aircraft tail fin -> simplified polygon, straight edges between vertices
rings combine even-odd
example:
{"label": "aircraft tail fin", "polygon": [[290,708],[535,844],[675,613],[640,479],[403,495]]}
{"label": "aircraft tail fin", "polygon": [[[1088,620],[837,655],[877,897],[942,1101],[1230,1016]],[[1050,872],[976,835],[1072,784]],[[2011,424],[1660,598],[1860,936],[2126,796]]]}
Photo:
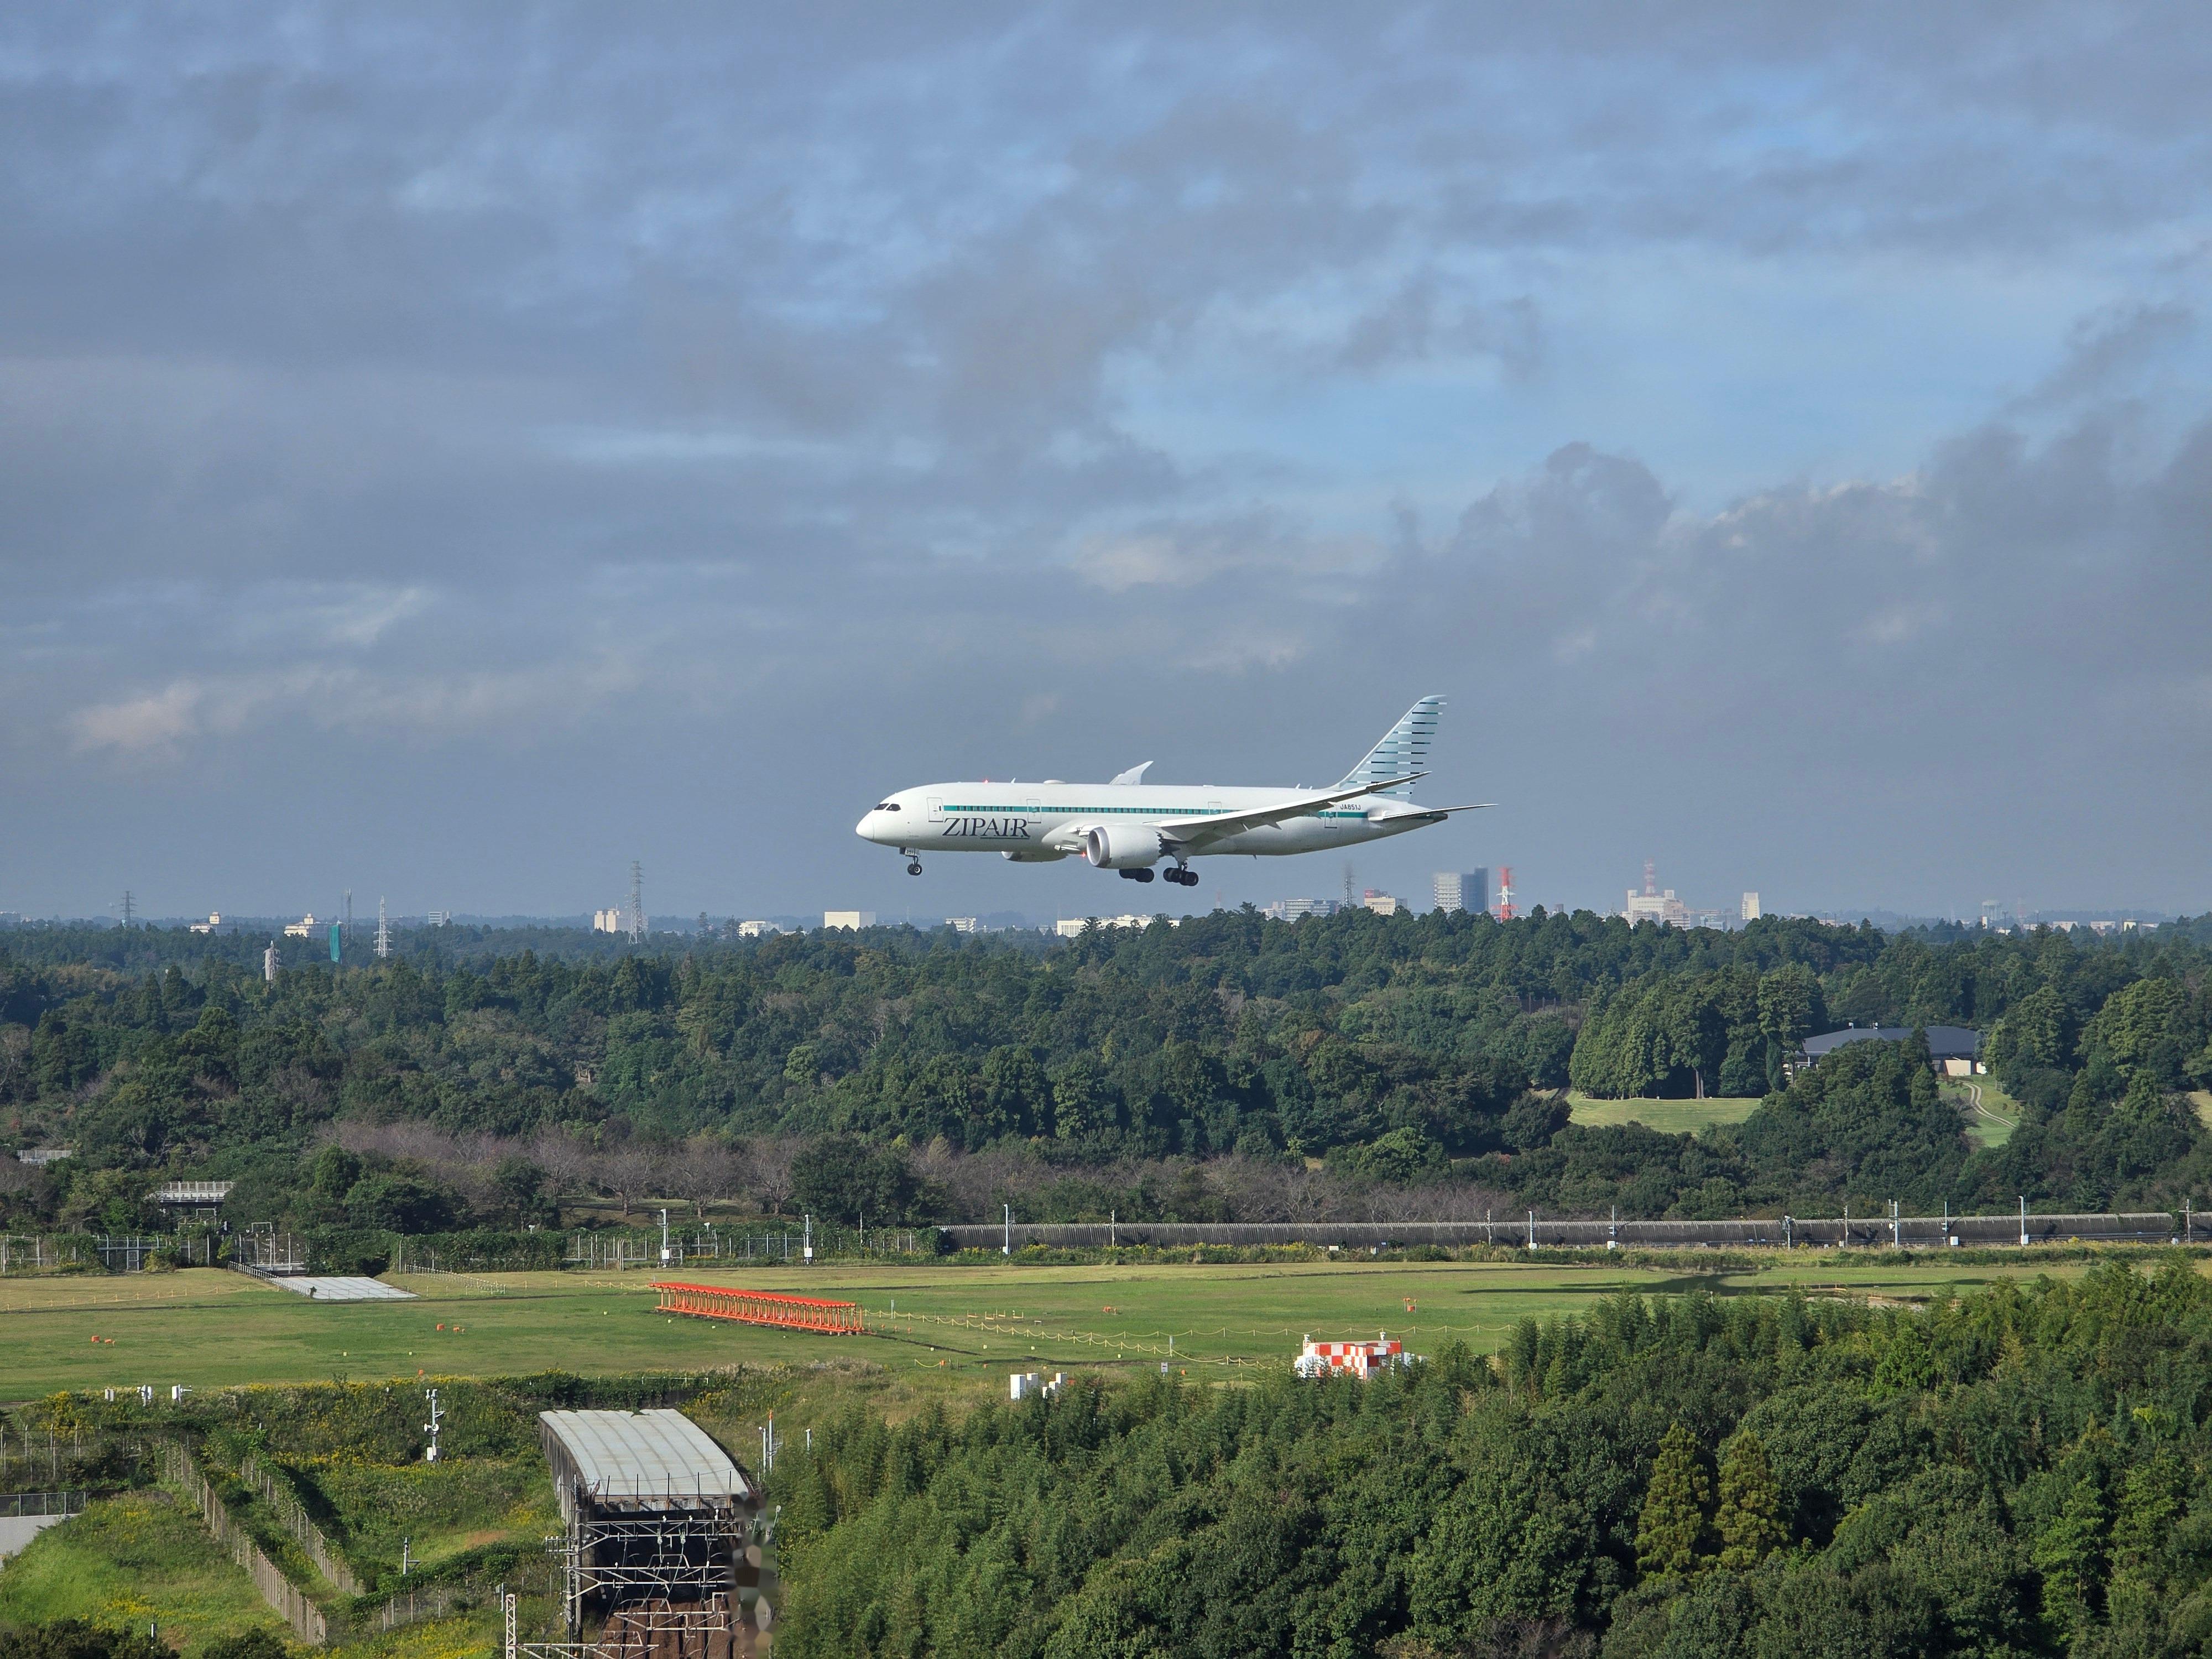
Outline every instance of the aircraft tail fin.
{"label": "aircraft tail fin", "polygon": [[[1434,737],[1443,696],[1432,695],[1419,699],[1336,787],[1342,789],[1367,781],[1379,784],[1426,770],[1430,746]],[[1374,793],[1399,796],[1409,794],[1409,781],[1393,788],[1379,788]]]}

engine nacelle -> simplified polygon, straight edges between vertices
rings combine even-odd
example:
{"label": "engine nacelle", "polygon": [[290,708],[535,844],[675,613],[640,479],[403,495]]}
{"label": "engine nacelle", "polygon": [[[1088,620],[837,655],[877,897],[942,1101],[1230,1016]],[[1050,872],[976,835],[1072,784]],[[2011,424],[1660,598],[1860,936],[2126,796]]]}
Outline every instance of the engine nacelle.
{"label": "engine nacelle", "polygon": [[1098,825],[1083,831],[1082,846],[1084,858],[1094,867],[1120,870],[1146,868],[1158,862],[1165,854],[1164,841],[1155,826],[1138,823]]}

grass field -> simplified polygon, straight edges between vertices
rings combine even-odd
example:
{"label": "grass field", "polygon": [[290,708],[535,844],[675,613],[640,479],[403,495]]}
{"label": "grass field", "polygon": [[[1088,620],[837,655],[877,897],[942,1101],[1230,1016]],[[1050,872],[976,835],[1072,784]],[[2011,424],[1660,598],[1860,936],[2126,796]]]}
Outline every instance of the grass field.
{"label": "grass field", "polygon": [[2209,1128],[2212,1128],[2212,1091],[2195,1091],[2189,1097],[2201,1121]]}
{"label": "grass field", "polygon": [[1943,1096],[1957,1103],[1966,1120],[1966,1133],[1977,1146],[2000,1147],[2008,1140],[2017,1125],[2021,1112],[2019,1105],[1990,1079],[1983,1078],[1967,1081],[1945,1082],[1940,1085]]}
{"label": "grass field", "polygon": [[991,1373],[1021,1365],[1130,1367],[1173,1360],[1227,1376],[1243,1365],[1285,1364],[1304,1334],[1336,1338],[1384,1328],[1420,1351],[1455,1337],[1486,1352],[1522,1318],[1571,1312],[1626,1287],[1652,1294],[1701,1286],[1727,1294],[1806,1285],[1914,1297],[2008,1274],[2079,1270],[2050,1264],[1859,1266],[1846,1257],[1808,1252],[1744,1272],[1597,1264],[1494,1262],[932,1267],[836,1266],[733,1273],[687,1269],[686,1279],[860,1302],[878,1335],[824,1338],[657,1314],[647,1274],[404,1275],[422,1301],[322,1305],[218,1269],[94,1279],[0,1281],[0,1399],[22,1400],[58,1389],[183,1383],[200,1389],[252,1383],[515,1374],[556,1368],[592,1374],[859,1358],[908,1374]]}
{"label": "grass field", "polygon": [[1615,1127],[1635,1121],[1662,1133],[1695,1133],[1710,1125],[1737,1123],[1748,1117],[1761,1102],[1756,1097],[1722,1097],[1702,1100],[1650,1099],[1601,1100],[1577,1092],[1569,1093],[1572,1122],[1588,1127]]}
{"label": "grass field", "polygon": [[0,1626],[75,1616],[143,1630],[150,1620],[189,1656],[211,1636],[259,1626],[283,1638],[290,1632],[204,1527],[195,1510],[158,1488],[92,1504],[82,1516],[45,1531],[0,1574]]}
{"label": "grass field", "polygon": [[[82,1515],[45,1531],[21,1554],[0,1567],[0,1626],[70,1618],[143,1631],[150,1623],[164,1642],[191,1659],[213,1638],[258,1627],[290,1643],[292,1632],[203,1525],[191,1504],[164,1487],[94,1503]],[[491,1654],[496,1648],[495,1615],[488,1610],[421,1625],[320,1650],[337,1659],[453,1659]]]}

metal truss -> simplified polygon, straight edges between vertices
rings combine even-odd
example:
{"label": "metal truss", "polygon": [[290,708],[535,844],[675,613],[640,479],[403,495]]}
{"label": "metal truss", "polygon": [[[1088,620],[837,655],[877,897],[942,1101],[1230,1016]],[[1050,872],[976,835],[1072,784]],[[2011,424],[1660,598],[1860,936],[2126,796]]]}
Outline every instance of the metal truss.
{"label": "metal truss", "polygon": [[720,1597],[750,1604],[774,1577],[764,1553],[773,1526],[746,1504],[708,1501],[677,1507],[610,1511],[580,1506],[574,1522],[550,1547],[563,1569],[564,1626],[572,1638],[580,1631],[586,1601],[597,1599],[606,1603],[611,1618],[651,1602],[709,1604]]}

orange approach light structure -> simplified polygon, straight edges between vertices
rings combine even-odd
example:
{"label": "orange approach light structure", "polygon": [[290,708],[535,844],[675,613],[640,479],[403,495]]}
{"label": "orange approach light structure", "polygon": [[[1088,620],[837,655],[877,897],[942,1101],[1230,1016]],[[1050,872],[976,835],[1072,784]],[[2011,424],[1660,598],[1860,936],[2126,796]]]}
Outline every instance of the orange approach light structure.
{"label": "orange approach light structure", "polygon": [[828,1334],[866,1334],[864,1314],[859,1304],[718,1286],[672,1282],[654,1282],[652,1287],[659,1293],[659,1312]]}

